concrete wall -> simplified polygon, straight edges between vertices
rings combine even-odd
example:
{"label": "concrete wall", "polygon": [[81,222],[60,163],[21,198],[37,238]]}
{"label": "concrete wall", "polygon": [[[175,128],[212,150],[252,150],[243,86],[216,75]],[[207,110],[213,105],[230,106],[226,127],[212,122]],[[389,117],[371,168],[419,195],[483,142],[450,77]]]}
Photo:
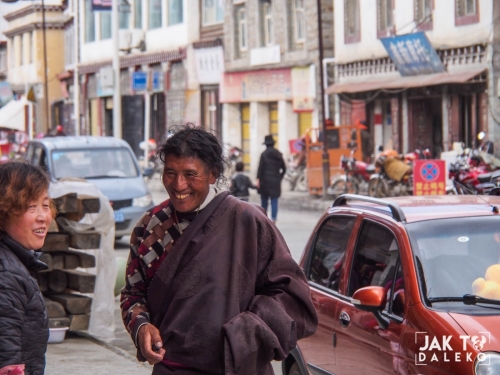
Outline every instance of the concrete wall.
{"label": "concrete wall", "polygon": [[[433,29],[425,32],[435,49],[451,48],[481,43],[485,43],[489,41],[493,20],[493,0],[478,0],[479,22],[469,25],[455,26],[455,0],[435,0],[433,14]],[[361,42],[346,44],[344,40],[344,0],[334,0],[335,48],[335,55],[337,63],[378,58],[387,56],[385,49],[377,37],[377,14],[376,1],[359,0],[360,4],[360,18]],[[410,33],[415,27],[413,1],[407,0],[395,0],[394,18],[396,34],[400,35]]]}

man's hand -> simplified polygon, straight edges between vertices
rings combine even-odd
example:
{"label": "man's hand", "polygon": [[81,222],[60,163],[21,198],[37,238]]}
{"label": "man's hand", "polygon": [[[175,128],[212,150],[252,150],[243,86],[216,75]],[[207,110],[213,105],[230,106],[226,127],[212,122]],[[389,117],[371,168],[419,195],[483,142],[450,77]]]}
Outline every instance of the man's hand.
{"label": "man's hand", "polygon": [[143,355],[151,366],[162,361],[166,351],[163,349],[163,345],[160,334],[159,330],[155,326],[151,324],[145,324],[139,328],[138,335],[138,340],[139,346]]}

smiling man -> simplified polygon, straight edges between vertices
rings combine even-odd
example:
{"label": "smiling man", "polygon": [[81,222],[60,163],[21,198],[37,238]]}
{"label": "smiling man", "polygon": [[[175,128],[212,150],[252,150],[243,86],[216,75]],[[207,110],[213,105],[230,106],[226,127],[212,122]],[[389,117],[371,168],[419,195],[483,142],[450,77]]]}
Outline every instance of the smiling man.
{"label": "smiling man", "polygon": [[284,359],[295,346],[298,339],[312,334],[316,329],[317,317],[311,301],[309,287],[301,270],[292,258],[283,237],[259,207],[241,201],[220,188],[225,183],[223,150],[214,135],[189,124],[180,128],[162,147],[159,152],[164,165],[162,180],[170,198],[144,214],[131,236],[131,248],[126,274],[126,284],[121,293],[122,314],[125,325],[138,349],[138,359],[155,365],[153,374],[191,375],[196,374],[273,374],[270,361]]}

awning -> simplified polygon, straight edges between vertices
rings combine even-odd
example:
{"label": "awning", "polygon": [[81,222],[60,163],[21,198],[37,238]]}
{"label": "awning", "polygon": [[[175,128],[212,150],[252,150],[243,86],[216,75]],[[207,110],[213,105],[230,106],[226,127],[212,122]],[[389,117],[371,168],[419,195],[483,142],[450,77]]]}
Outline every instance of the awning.
{"label": "awning", "polygon": [[382,80],[373,80],[367,79],[362,81],[360,80],[349,82],[336,83],[330,86],[326,90],[326,94],[341,93],[353,93],[384,89],[395,89],[430,86],[434,85],[456,83],[464,83],[485,71],[487,67],[481,66],[458,72],[449,72],[424,75],[401,77],[403,76],[396,76]]}
{"label": "awning", "polygon": [[6,128],[14,130],[22,131],[26,131],[25,118],[25,106],[30,104],[24,97],[19,100],[10,100],[7,104],[0,108],[0,128]]}

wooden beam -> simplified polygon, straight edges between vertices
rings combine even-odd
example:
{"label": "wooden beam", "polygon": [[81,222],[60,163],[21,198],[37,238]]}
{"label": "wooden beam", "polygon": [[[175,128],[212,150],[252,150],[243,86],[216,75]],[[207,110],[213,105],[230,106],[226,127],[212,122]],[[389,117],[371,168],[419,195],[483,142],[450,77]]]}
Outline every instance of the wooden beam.
{"label": "wooden beam", "polygon": [[64,317],[66,316],[66,312],[62,304],[58,302],[52,300],[46,297],[44,297],[45,304],[48,318],[59,318]]}
{"label": "wooden beam", "polygon": [[57,294],[49,296],[51,299],[61,304],[64,308],[69,314],[89,314],[91,310],[92,298],[86,296],[74,294]]}
{"label": "wooden beam", "polygon": [[65,195],[57,198],[53,199],[55,204],[58,211],[58,213],[69,213],[76,212],[78,211],[78,207],[77,194],[75,193],[69,193]]}
{"label": "wooden beam", "polygon": [[64,291],[68,286],[68,277],[65,271],[59,270],[55,270],[49,273],[48,274],[48,290],[50,291],[59,292],[59,293]]}
{"label": "wooden beam", "polygon": [[100,247],[100,243],[101,237],[100,233],[76,233],[70,235],[69,242],[69,246],[76,249],[96,249]]}
{"label": "wooden beam", "polygon": [[69,330],[71,331],[75,331],[88,330],[89,325],[90,315],[88,314],[80,314],[78,315],[68,315],[68,317],[70,321]]}
{"label": "wooden beam", "polygon": [[70,323],[70,319],[66,317],[62,317],[58,318],[49,318],[49,328],[56,328],[69,327]]}
{"label": "wooden beam", "polygon": [[49,232],[46,237],[42,250],[48,252],[69,250],[69,235],[64,233],[53,233]]}
{"label": "wooden beam", "polygon": [[65,270],[59,272],[63,272],[67,275],[68,283],[68,288],[84,293],[94,293],[95,281],[96,276],[92,274],[87,273],[75,270]]}

